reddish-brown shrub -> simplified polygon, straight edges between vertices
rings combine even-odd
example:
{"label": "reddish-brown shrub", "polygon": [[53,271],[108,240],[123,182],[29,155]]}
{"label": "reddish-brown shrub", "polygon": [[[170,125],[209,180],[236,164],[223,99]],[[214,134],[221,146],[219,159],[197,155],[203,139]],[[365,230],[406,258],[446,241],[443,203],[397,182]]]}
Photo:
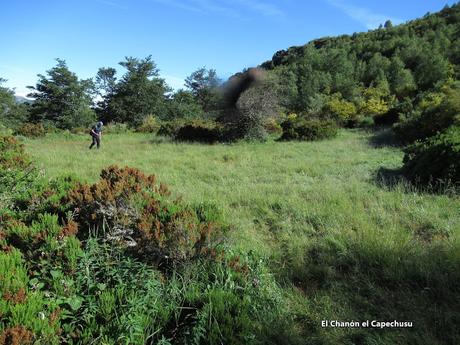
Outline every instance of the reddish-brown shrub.
{"label": "reddish-brown shrub", "polygon": [[19,142],[15,137],[9,136],[0,136],[0,169],[13,169],[15,168],[20,169],[24,169],[30,166],[30,162],[25,152],[24,145]]}
{"label": "reddish-brown shrub", "polygon": [[42,124],[40,123],[37,124],[33,123],[24,123],[16,132],[16,134],[22,135],[28,137],[41,137],[45,136],[46,132],[46,131]]}
{"label": "reddish-brown shrub", "polygon": [[22,326],[14,326],[16,327],[6,328],[0,335],[0,345],[25,345],[32,344],[33,333]]}
{"label": "reddish-brown shrub", "polygon": [[91,229],[97,228],[105,240],[116,241],[128,247],[137,254],[149,258],[158,263],[185,260],[201,254],[203,248],[213,246],[219,238],[218,234],[220,228],[210,222],[200,220],[195,210],[182,204],[179,200],[172,200],[168,189],[165,185],[157,183],[154,175],[146,175],[137,169],[128,167],[122,168],[112,166],[102,170],[100,181],[93,185],[79,184],[68,193],[67,201],[76,211],[75,219],[79,224],[79,236],[87,236]]}
{"label": "reddish-brown shrub", "polygon": [[12,303],[15,304],[23,303],[26,299],[27,298],[26,293],[24,288],[20,288],[19,290],[13,293],[9,291],[5,291],[3,295],[3,299]]}

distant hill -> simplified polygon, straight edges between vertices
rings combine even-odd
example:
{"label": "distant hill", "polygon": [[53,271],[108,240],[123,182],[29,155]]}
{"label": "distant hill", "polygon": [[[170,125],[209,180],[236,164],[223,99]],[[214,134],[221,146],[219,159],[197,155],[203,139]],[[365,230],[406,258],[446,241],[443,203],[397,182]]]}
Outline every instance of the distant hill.
{"label": "distant hill", "polygon": [[[276,52],[271,60],[264,62],[259,66],[278,76],[282,95],[283,104],[288,110],[297,112],[316,111],[323,105],[332,99],[354,103],[359,112],[361,100],[366,98],[371,92],[383,94],[381,101],[390,106],[393,101],[409,98],[413,100],[420,93],[434,88],[445,81],[460,79],[460,2],[452,6],[446,6],[440,11],[397,26],[388,21],[378,29],[361,33],[316,39],[302,46],[295,46]],[[368,93],[367,88],[372,88]]]}

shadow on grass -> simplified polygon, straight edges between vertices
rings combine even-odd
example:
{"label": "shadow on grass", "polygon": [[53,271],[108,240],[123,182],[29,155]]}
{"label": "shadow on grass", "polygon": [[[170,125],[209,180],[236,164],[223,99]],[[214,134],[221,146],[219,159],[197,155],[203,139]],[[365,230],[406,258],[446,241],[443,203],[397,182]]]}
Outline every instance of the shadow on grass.
{"label": "shadow on grass", "polygon": [[391,127],[385,127],[375,130],[375,131],[373,136],[369,139],[369,143],[372,147],[376,148],[389,147],[401,147],[401,145],[398,141]]}
{"label": "shadow on grass", "polygon": [[392,190],[398,187],[399,189],[402,185],[405,189],[407,188],[413,190],[415,187],[404,177],[402,168],[388,169],[390,168],[381,167],[374,173],[374,181],[378,187]]}
{"label": "shadow on grass", "polygon": [[460,186],[453,184],[448,181],[447,182],[439,181],[434,181],[427,184],[423,184],[417,181],[411,181],[404,176],[403,169],[404,168],[390,169],[382,167],[378,169],[374,175],[374,182],[379,187],[390,191],[401,190],[407,193],[412,193],[436,195],[446,195],[452,197],[457,197],[460,193]]}

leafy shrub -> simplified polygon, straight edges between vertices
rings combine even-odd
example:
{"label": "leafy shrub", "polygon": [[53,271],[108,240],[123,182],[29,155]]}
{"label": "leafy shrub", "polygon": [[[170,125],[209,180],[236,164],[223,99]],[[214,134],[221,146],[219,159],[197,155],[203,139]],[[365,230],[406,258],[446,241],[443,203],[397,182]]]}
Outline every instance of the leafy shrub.
{"label": "leafy shrub", "polygon": [[328,102],[325,107],[325,111],[333,115],[337,120],[341,121],[345,121],[354,117],[357,113],[356,107],[353,103],[343,99],[341,94],[334,94]]}
{"label": "leafy shrub", "polygon": [[274,118],[268,118],[264,123],[264,128],[268,134],[280,134],[282,133],[282,129],[281,126],[278,121]]}
{"label": "leafy shrub", "polygon": [[117,123],[113,122],[115,123],[110,123],[104,126],[104,132],[108,134],[121,134],[129,132],[128,125],[124,123]]}
{"label": "leafy shrub", "polygon": [[157,119],[152,115],[149,115],[143,119],[142,123],[136,130],[137,132],[146,133],[157,133],[161,126]]}
{"label": "leafy shrub", "polygon": [[175,137],[176,140],[183,141],[192,141],[210,143],[215,143],[221,139],[222,131],[222,127],[216,124],[211,122],[198,121],[190,122],[179,128]]}
{"label": "leafy shrub", "polygon": [[378,126],[389,126],[393,125],[398,122],[407,114],[411,114],[414,110],[413,103],[410,98],[405,98],[405,99],[396,104],[392,107],[385,113],[374,116],[374,124]]}
{"label": "leafy shrub", "polygon": [[1,122],[0,124],[0,136],[8,136],[13,134],[13,131],[9,128],[3,124]]}
{"label": "leafy shrub", "polygon": [[27,137],[35,138],[36,137],[41,137],[45,136],[46,132],[45,129],[41,123],[36,123],[38,124],[32,123],[25,123],[16,130],[16,134],[21,135]]}
{"label": "leafy shrub", "polygon": [[170,344],[242,344],[265,343],[259,340],[269,331],[271,323],[281,316],[278,288],[260,260],[250,256],[244,257],[232,254],[215,256],[211,259],[201,259],[177,266],[174,274],[168,275],[162,274],[147,264],[124,255],[123,249],[113,244],[102,243],[91,237],[85,244],[75,279],[75,287],[82,297],[77,312],[72,313],[70,320],[66,325],[65,339],[88,343],[99,337],[109,343],[117,343],[117,339],[124,339],[127,343],[136,345],[161,343]]}
{"label": "leafy shrub", "polygon": [[[219,239],[219,226],[209,222],[200,222],[196,212],[192,209],[182,204],[177,200],[169,200],[170,193],[165,185],[156,183],[156,177],[152,175],[148,176],[133,168],[119,168],[114,165],[102,171],[100,181],[93,185],[78,184],[68,195],[68,202],[78,212],[75,219],[79,224],[81,229],[88,229],[98,228],[107,232],[103,236],[108,240],[120,242],[129,247],[137,254],[148,258],[158,263],[181,261],[200,255],[203,249],[214,245]],[[82,236],[88,235],[80,232]]]}
{"label": "leafy shrub", "polygon": [[425,141],[414,144],[405,149],[404,164],[403,170],[406,176],[412,181],[417,183],[438,185],[447,183],[460,184],[460,126],[453,126],[445,133],[439,134]]}
{"label": "leafy shrub", "polygon": [[442,102],[438,105],[430,106],[421,111],[415,111],[406,119],[394,126],[394,130],[398,139],[404,143],[412,143],[418,140],[423,140],[444,131],[450,126],[454,124],[460,124],[460,88],[455,89],[449,89],[445,91],[446,95]]}
{"label": "leafy shrub", "polygon": [[374,117],[374,121],[375,125],[380,126],[387,126],[392,125],[398,122],[400,118],[400,114],[399,109],[395,108],[391,108],[385,113]]}
{"label": "leafy shrub", "polygon": [[84,127],[75,127],[70,130],[70,132],[73,134],[79,134],[77,135],[87,134],[89,131],[89,129]]}
{"label": "leafy shrub", "polygon": [[294,117],[289,117],[281,123],[283,133],[280,140],[304,140],[311,141],[331,138],[337,135],[337,124],[331,120],[323,120]]}
{"label": "leafy shrub", "polygon": [[157,135],[162,136],[172,137],[174,138],[177,134],[180,128],[183,126],[184,122],[179,120],[175,120],[171,121],[163,121],[160,126],[159,131],[158,129]]}
{"label": "leafy shrub", "polygon": [[356,127],[359,128],[369,128],[373,126],[374,126],[374,118],[369,116],[366,116],[362,117],[358,117],[356,120]]}
{"label": "leafy shrub", "polygon": [[0,136],[0,215],[4,212],[9,210],[15,197],[20,194],[29,189],[31,184],[37,178],[37,172],[33,167],[29,159],[25,153],[23,144],[19,143],[15,137],[9,136]]}

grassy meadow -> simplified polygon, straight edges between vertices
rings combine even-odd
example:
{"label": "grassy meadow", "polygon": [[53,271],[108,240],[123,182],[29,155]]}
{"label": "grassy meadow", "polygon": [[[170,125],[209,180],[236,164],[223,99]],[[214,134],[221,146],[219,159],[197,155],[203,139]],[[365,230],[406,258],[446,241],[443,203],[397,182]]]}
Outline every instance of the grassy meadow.
{"label": "grassy meadow", "polygon": [[[27,150],[46,176],[52,178],[64,174],[72,174],[85,181],[95,182],[102,168],[112,164],[135,167],[155,175],[187,203],[212,203],[222,210],[226,222],[232,225],[228,243],[237,251],[252,251],[264,259],[280,285],[284,300],[298,331],[297,343],[336,344],[454,344],[459,338],[458,330],[460,298],[455,291],[459,286],[460,240],[460,199],[456,196],[420,192],[403,182],[387,184],[377,176],[380,169],[396,169],[402,166],[402,149],[375,140],[376,133],[362,131],[342,130],[336,139],[316,142],[295,142],[239,143],[228,145],[207,145],[169,142],[148,134],[105,134],[100,150],[87,150],[91,140],[88,135],[58,134],[36,139],[25,139]],[[363,321],[368,319],[386,321],[413,321],[413,328],[394,330],[321,328],[321,320]]]}

